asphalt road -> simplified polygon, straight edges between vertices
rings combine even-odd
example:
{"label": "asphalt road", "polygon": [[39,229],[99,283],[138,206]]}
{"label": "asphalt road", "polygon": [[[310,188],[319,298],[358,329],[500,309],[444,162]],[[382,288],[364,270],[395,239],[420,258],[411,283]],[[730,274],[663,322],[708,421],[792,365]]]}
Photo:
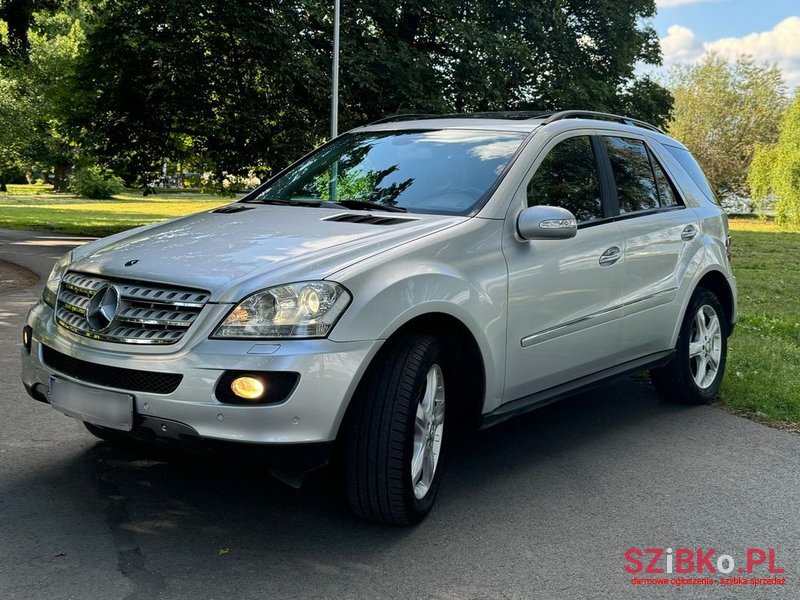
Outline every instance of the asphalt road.
{"label": "asphalt road", "polygon": [[[411,530],[363,524],[348,514],[333,485],[321,476],[300,491],[287,488],[253,466],[222,464],[199,458],[157,454],[138,455],[113,449],[90,436],[80,424],[27,397],[19,380],[19,335],[28,306],[40,295],[41,283],[0,297],[0,599],[253,598],[553,599],[624,598],[800,598],[800,436],[771,429],[710,407],[678,407],[662,404],[641,378],[628,378],[477,435],[456,447],[435,509],[426,521]],[[786,587],[633,587],[623,553],[630,547],[714,548],[735,558],[738,571],[748,547],[775,548],[777,566],[785,569]],[[18,263],[45,277],[52,262],[78,240],[0,230],[0,259]]]}

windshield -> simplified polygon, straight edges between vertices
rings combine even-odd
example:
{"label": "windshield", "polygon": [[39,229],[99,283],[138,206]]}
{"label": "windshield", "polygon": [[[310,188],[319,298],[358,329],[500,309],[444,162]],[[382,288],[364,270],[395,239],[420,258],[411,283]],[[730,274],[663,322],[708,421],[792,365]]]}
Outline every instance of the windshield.
{"label": "windshield", "polygon": [[445,130],[366,132],[345,134],[299,163],[261,190],[251,201],[312,202],[322,203],[356,201],[368,208],[369,204],[414,212],[462,215],[468,213],[494,183],[525,137],[524,133],[449,129]]}

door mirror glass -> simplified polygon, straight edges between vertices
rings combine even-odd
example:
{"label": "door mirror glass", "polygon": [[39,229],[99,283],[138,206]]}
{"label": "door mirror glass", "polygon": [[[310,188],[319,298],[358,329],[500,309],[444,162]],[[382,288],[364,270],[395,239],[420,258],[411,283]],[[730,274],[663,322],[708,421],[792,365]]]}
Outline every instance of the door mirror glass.
{"label": "door mirror glass", "polygon": [[532,206],[522,210],[519,214],[517,220],[517,230],[520,237],[525,240],[568,239],[574,237],[577,233],[577,224],[575,216],[568,210],[560,207],[552,206]]}

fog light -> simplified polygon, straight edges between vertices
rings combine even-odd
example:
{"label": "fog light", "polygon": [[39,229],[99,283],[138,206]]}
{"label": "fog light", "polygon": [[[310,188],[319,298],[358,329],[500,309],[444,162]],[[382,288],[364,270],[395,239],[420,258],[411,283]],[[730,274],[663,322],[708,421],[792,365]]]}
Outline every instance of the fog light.
{"label": "fog light", "polygon": [[32,343],[32,328],[26,325],[23,329],[23,344],[26,350],[29,352],[31,351]]}
{"label": "fog light", "polygon": [[232,381],[230,386],[233,393],[239,397],[248,400],[258,400],[265,394],[265,386],[263,380],[249,376],[242,376],[236,378]]}

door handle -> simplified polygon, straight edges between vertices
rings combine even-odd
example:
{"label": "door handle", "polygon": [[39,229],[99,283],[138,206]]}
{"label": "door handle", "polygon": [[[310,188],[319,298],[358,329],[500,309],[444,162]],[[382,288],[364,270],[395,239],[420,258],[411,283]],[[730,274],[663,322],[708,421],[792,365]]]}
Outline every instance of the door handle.
{"label": "door handle", "polygon": [[622,257],[622,252],[620,248],[616,246],[612,246],[605,251],[599,258],[599,264],[602,266],[609,266],[614,264]]}
{"label": "door handle", "polygon": [[690,241],[695,238],[698,232],[697,228],[693,224],[689,224],[682,230],[681,237],[682,241]]}

